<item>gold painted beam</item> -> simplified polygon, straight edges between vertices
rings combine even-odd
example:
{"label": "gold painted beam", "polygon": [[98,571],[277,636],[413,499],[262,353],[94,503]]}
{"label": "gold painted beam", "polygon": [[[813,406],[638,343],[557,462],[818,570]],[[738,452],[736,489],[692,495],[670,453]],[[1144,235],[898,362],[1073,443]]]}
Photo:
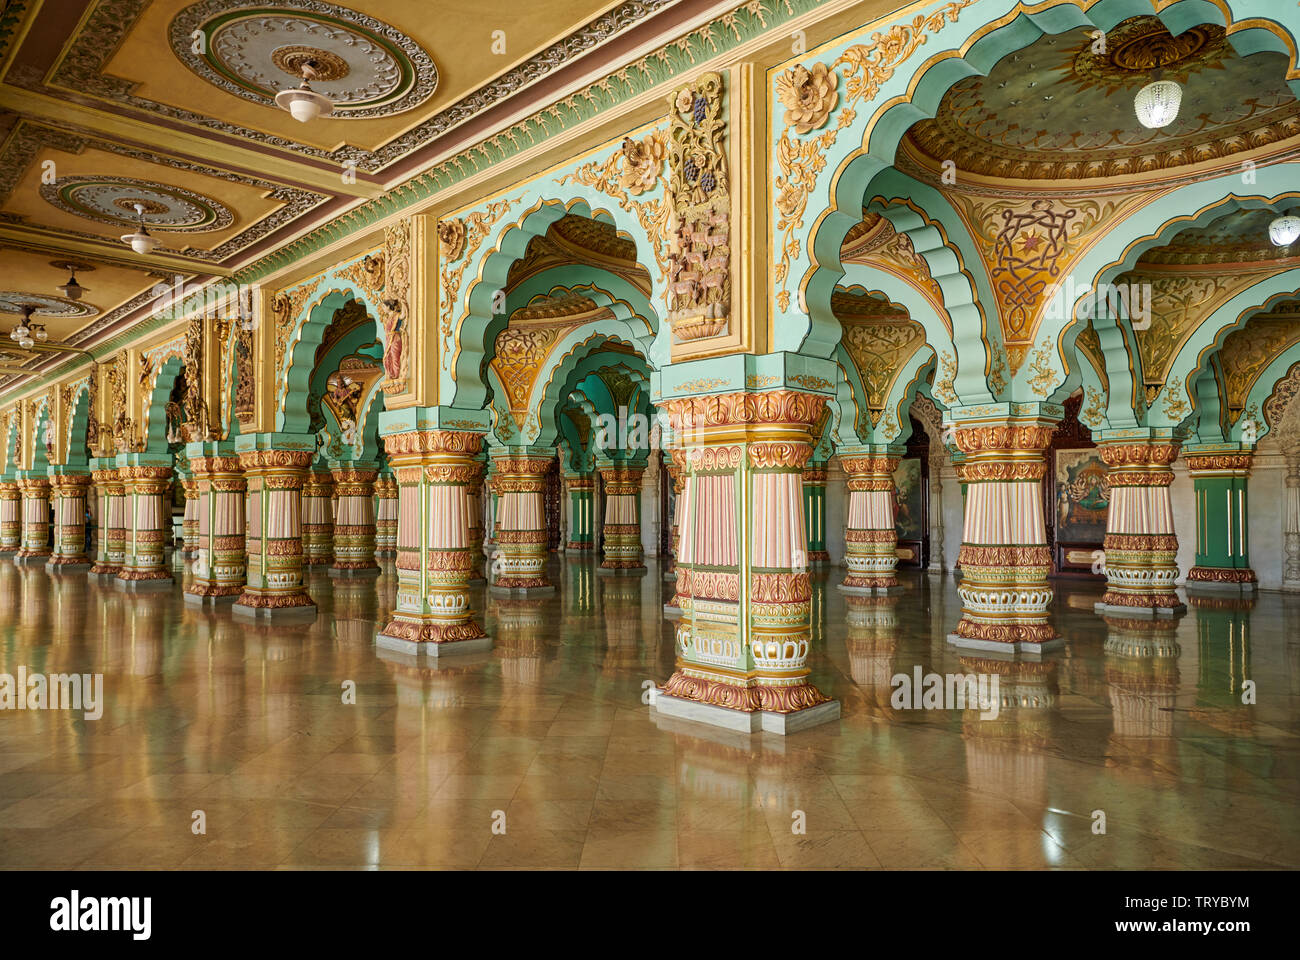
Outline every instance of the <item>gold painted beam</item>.
{"label": "gold painted beam", "polygon": [[168,153],[203,162],[238,173],[251,173],[289,185],[299,185],[326,194],[374,199],[385,194],[384,186],[362,180],[359,173],[355,183],[344,183],[342,167],[335,169],[298,161],[280,153],[267,153],[251,150],[203,135],[169,127],[163,128],[147,120],[121,116],[47,95],[4,85],[0,90],[0,107],[16,112],[34,121],[53,121],[109,139],[145,145],[158,149],[159,140],[166,141]]}
{"label": "gold painted beam", "polygon": [[136,255],[124,245],[108,240],[100,241],[52,236],[47,237],[30,229],[0,226],[0,241],[21,242],[24,249],[32,250],[41,249],[56,255],[80,255],[92,258],[102,255],[105,249],[112,250],[115,264],[119,266],[134,266],[143,271],[159,271],[186,276],[197,274],[230,277],[234,271],[230,268],[211,263],[166,254],[142,256]]}

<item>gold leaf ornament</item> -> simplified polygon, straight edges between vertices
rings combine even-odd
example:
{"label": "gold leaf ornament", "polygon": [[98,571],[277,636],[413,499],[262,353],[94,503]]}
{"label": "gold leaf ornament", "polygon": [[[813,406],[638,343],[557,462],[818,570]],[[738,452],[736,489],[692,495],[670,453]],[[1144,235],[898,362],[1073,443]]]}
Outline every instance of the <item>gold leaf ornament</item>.
{"label": "gold leaf ornament", "polygon": [[838,74],[824,63],[816,62],[810,69],[800,64],[778,76],[776,83],[778,97],[785,108],[784,123],[798,134],[805,134],[824,125],[838,103]]}

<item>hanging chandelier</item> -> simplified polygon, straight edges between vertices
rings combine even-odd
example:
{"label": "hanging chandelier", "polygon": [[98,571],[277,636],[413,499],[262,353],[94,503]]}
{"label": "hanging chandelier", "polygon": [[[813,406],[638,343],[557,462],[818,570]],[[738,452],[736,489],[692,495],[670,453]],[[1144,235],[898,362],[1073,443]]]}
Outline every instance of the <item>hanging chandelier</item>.
{"label": "hanging chandelier", "polygon": [[44,341],[49,337],[43,325],[34,323],[30,319],[36,307],[30,304],[22,305],[22,319],[19,323],[9,334],[10,339],[18,344],[22,349],[31,349],[37,341]]}
{"label": "hanging chandelier", "polygon": [[1135,96],[1134,105],[1137,118],[1144,127],[1154,129],[1166,127],[1176,119],[1181,101],[1182,93],[1180,86],[1174,81],[1160,79],[1142,87]]}
{"label": "hanging chandelier", "polygon": [[56,287],[67,299],[75,301],[80,300],[86,291],[84,287],[79,284],[76,278],[76,274],[77,264],[69,262],[61,265],[70,271],[69,279],[63,284]]}
{"label": "hanging chandelier", "polygon": [[133,205],[140,223],[135,233],[122,235],[119,239],[130,246],[135,253],[142,255],[148,254],[158,246],[158,241],[150,235],[144,221],[144,205],[138,202]]}
{"label": "hanging chandelier", "polygon": [[1288,246],[1300,237],[1300,217],[1292,215],[1283,215],[1271,221],[1269,225],[1269,236],[1272,243],[1277,246],[1282,247]]}
{"label": "hanging chandelier", "polygon": [[331,116],[334,103],[326,96],[310,88],[310,80],[317,78],[316,61],[307,59],[301,66],[303,81],[299,87],[284,90],[275,95],[275,104],[286,110],[298,121],[306,123],[320,116]]}

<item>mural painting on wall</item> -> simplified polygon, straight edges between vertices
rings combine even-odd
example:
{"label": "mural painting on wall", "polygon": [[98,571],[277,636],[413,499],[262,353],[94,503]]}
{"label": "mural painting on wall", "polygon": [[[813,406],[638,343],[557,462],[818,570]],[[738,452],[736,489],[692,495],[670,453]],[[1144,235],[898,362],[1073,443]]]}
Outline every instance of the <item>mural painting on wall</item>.
{"label": "mural painting on wall", "polygon": [[923,479],[920,460],[915,458],[901,460],[894,473],[895,489],[895,515],[898,541],[909,541],[920,540],[924,535]]}
{"label": "mural painting on wall", "polygon": [[1056,540],[1062,542],[1102,542],[1105,536],[1109,501],[1109,488],[1106,478],[1106,467],[1094,448],[1055,451],[1055,464]]}

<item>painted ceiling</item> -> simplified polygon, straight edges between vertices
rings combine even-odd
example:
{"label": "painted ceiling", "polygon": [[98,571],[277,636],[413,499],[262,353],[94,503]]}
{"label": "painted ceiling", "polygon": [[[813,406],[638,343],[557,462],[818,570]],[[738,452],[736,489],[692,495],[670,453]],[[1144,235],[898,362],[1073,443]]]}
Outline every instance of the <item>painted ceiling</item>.
{"label": "painted ceiling", "polygon": [[[1206,226],[1180,231],[1166,244],[1146,252],[1141,259],[1142,264],[1188,265],[1242,263],[1279,260],[1300,256],[1300,241],[1285,247],[1274,246],[1269,237],[1268,224],[1280,214],[1271,210],[1259,209],[1236,211],[1215,220]],[[1300,203],[1281,212],[1300,217]]]}
{"label": "painted ceiling", "polygon": [[[1169,171],[1300,136],[1300,105],[1285,82],[1286,57],[1264,52],[1244,58],[1237,55],[1218,26],[1200,25],[1173,38],[1155,17],[1136,17],[1110,31],[1100,52],[1090,30],[1047,35],[997,63],[987,76],[972,76],[957,83],[945,96],[935,118],[917,123],[907,134],[903,150],[930,170],[951,159],[961,173],[1022,180],[1095,178]],[[1132,96],[1158,76],[1179,81],[1184,91],[1178,118],[1164,129],[1147,129],[1136,120]]]}

